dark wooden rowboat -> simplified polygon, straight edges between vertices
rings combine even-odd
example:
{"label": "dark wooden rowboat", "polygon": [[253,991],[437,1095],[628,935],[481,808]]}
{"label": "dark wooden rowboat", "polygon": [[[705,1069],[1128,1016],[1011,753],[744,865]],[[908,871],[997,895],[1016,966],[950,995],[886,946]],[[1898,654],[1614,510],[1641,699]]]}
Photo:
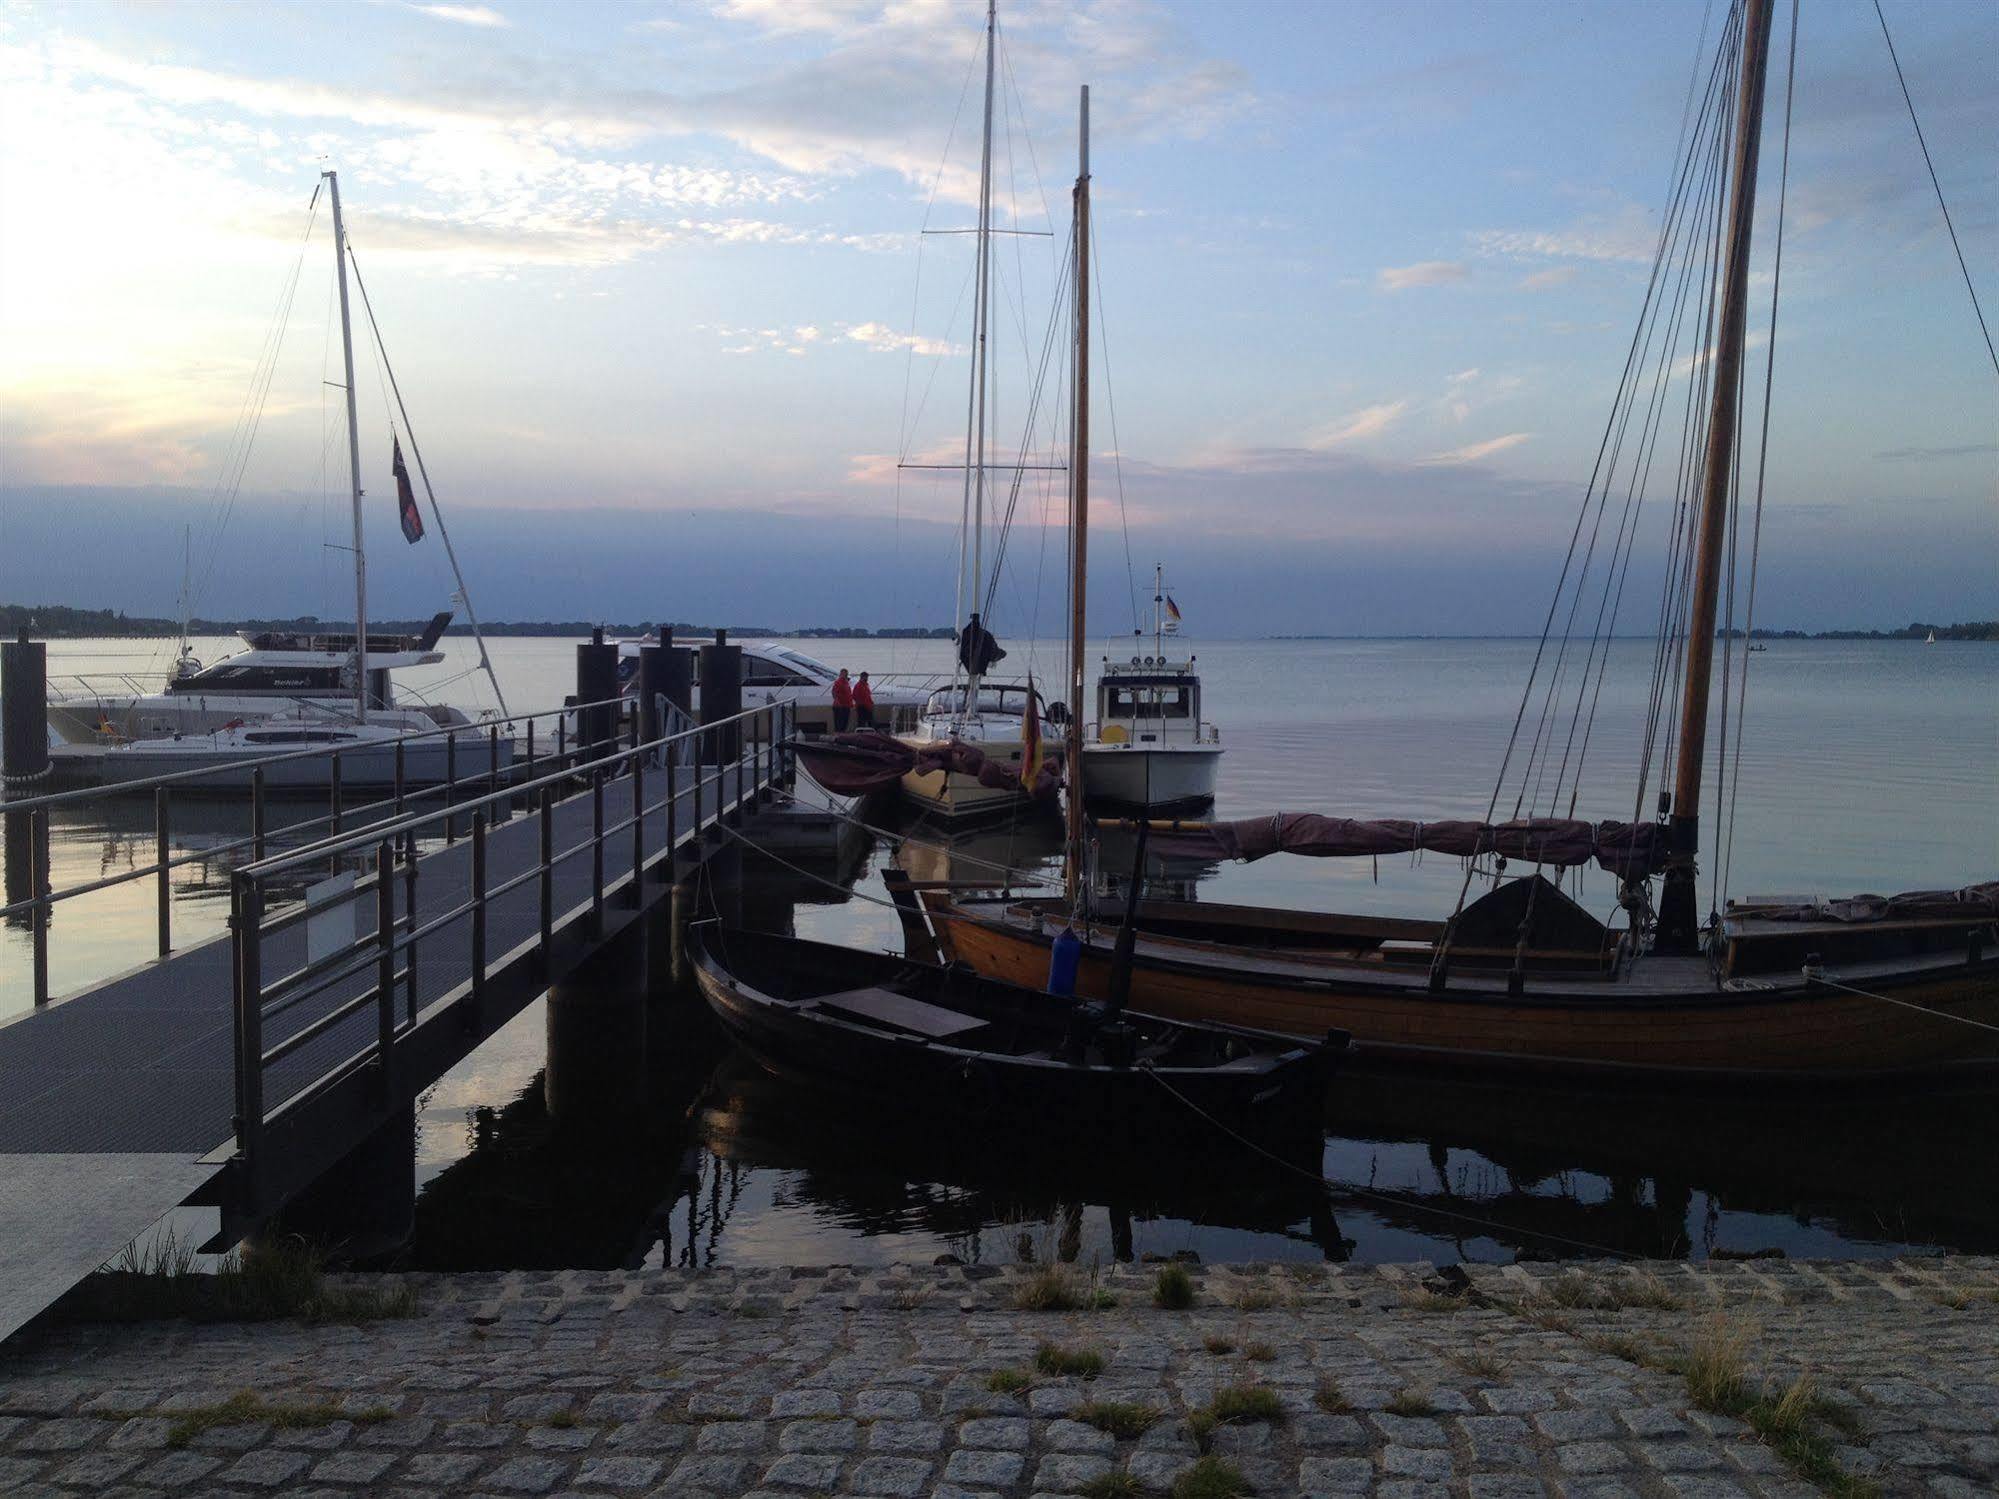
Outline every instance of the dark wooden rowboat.
{"label": "dark wooden rowboat", "polygon": [[1232,1150],[1227,1130],[1272,1148],[1321,1139],[1327,1090],[1348,1038],[1340,1032],[1307,1043],[1233,1025],[1173,1021],[1109,1008],[906,958],[739,929],[709,927],[702,936],[694,970],[699,988],[718,1021],[767,1071],[891,1100],[950,1122],[999,1134],[1059,1136],[1073,1144],[1173,1144],[1174,1148]]}

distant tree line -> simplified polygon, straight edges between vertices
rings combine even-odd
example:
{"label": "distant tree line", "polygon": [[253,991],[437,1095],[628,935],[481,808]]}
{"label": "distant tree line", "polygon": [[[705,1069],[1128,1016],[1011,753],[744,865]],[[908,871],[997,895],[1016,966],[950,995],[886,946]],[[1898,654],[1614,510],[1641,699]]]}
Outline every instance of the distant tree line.
{"label": "distant tree line", "polygon": [[[81,609],[58,605],[0,604],[0,630],[11,639],[24,627],[37,639],[108,637],[177,637],[182,629],[179,620],[129,615],[120,610]],[[819,627],[791,630],[764,625],[724,625],[731,636],[848,639],[951,639],[956,632],[947,627]],[[660,626],[650,621],[634,623],[569,620],[565,621],[493,621],[482,624],[482,632],[491,636],[586,637],[599,626],[612,636],[634,637],[655,634]],[[285,619],[189,620],[189,633],[198,636],[230,635],[243,631],[311,632],[351,630],[351,621],[325,621],[311,614]],[[428,620],[370,620],[371,634],[420,634]],[[669,626],[676,636],[703,637],[715,634],[714,625],[675,622]],[[445,634],[471,635],[469,623],[455,619]]]}
{"label": "distant tree line", "polygon": [[[1862,640],[1925,639],[1933,634],[1939,640],[1999,641],[1999,621],[1973,621],[1948,624],[1915,622],[1896,630],[1839,630],[1812,632],[1756,628],[1749,633],[1752,640],[1822,639],[1837,640]],[[1717,631],[1719,637],[1741,639],[1742,630]]]}

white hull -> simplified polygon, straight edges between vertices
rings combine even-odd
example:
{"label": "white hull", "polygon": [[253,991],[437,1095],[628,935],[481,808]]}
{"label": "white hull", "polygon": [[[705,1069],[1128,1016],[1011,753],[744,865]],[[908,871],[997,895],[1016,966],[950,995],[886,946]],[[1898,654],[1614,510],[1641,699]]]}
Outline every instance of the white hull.
{"label": "white hull", "polygon": [[[351,721],[352,699],[322,701],[265,695],[213,695],[205,693],[166,693],[127,697],[95,696],[48,703],[48,727],[66,744],[97,747],[105,741],[101,726],[108,725],[112,736],[132,740],[167,740],[175,736],[210,735],[237,723],[259,723],[275,718],[323,717],[330,722]],[[404,732],[418,732],[467,721],[457,709],[371,708],[369,722]]]}
{"label": "white hull", "polygon": [[1150,747],[1090,745],[1082,753],[1082,781],[1087,801],[1150,809],[1210,803],[1215,798],[1222,748],[1218,746]]}
{"label": "white hull", "polygon": [[[194,792],[247,789],[260,760],[267,791],[327,791],[331,785],[330,757],[318,755],[272,761],[271,757],[284,751],[267,747],[253,749],[204,737],[144,741],[123,745],[56,745],[50,751],[53,776],[69,785],[120,785],[159,775],[199,770],[215,772],[176,788]],[[443,737],[403,745],[405,788],[443,784],[454,770],[460,781],[488,775],[493,769],[492,743],[486,733],[468,732],[458,737],[454,763]],[[393,742],[347,749],[339,755],[342,790],[393,788],[397,776]],[[503,737],[498,743],[498,769],[503,775],[513,763],[513,741]]]}
{"label": "white hull", "polygon": [[925,812],[948,819],[963,820],[1014,814],[1029,807],[1032,799],[1019,790],[987,787],[975,777],[947,771],[911,772],[904,773],[901,783],[902,795]]}

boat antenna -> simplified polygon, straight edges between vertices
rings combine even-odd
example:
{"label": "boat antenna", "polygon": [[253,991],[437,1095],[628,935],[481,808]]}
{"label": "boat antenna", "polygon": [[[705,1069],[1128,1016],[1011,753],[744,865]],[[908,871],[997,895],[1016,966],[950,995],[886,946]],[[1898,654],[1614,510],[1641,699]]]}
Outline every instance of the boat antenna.
{"label": "boat antenna", "polygon": [[502,716],[509,712],[489,655],[464,576],[455,555],[427,469],[369,299],[358,263],[349,250],[356,285],[405,433],[411,437],[411,447],[457,588],[457,596],[464,606],[482,668],[490,681]]}
{"label": "boat antenna", "polygon": [[364,536],[360,463],[358,447],[354,362],[347,278],[347,248],[336,171],[327,169],[322,175],[328,186],[334,235],[344,363],[356,600],[355,639],[355,684],[356,722],[367,721],[367,682],[366,653],[367,624]]}
{"label": "boat antenna", "polygon": [[1079,110],[1079,169],[1074,191],[1074,355],[1071,475],[1071,631],[1069,673],[1069,722],[1066,727],[1067,835],[1065,854],[1065,893],[1072,916],[1080,910],[1084,835],[1082,759],[1086,632],[1086,598],[1088,507],[1089,286],[1089,85],[1081,86]]}
{"label": "boat antenna", "polygon": [[1687,629],[1684,686],[1667,863],[1654,948],[1663,952],[1693,953],[1699,948],[1699,924],[1695,915],[1699,806],[1721,572],[1727,550],[1727,527],[1747,312],[1749,265],[1773,0],[1747,0],[1720,323],[1717,336],[1692,596]]}

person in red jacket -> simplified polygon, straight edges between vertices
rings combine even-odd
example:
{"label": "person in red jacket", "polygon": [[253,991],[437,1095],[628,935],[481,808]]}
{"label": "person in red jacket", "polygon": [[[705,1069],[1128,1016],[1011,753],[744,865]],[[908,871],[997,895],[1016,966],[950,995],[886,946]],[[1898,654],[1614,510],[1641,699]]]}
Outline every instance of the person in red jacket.
{"label": "person in red jacket", "polygon": [[862,670],[854,686],[852,696],[857,728],[870,729],[875,727],[874,712],[874,701],[868,673]]}
{"label": "person in red jacket", "polygon": [[832,689],[833,719],[835,732],[845,732],[848,728],[854,701],[854,689],[847,669],[841,668]]}

